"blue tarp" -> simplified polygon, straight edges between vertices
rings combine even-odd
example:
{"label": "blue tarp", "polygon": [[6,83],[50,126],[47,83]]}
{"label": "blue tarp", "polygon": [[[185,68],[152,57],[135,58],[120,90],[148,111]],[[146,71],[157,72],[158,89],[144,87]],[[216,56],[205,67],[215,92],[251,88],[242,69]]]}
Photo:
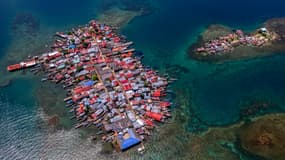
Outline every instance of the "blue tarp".
{"label": "blue tarp", "polygon": [[133,138],[127,138],[129,139],[124,140],[122,144],[121,145],[121,150],[125,150],[141,142],[137,139]]}
{"label": "blue tarp", "polygon": [[123,137],[120,138],[121,142],[121,150],[124,150],[122,151],[126,150],[131,147],[140,143],[140,139],[136,137],[133,131],[134,130],[129,129],[128,131],[129,135],[129,138],[125,139],[123,139]]}
{"label": "blue tarp", "polygon": [[68,46],[70,47],[67,48],[71,49],[75,49],[76,47],[76,45],[72,45],[74,44]]}
{"label": "blue tarp", "polygon": [[85,82],[83,82],[83,86],[89,87],[93,85],[94,85],[95,82],[91,80]]}
{"label": "blue tarp", "polygon": [[87,101],[85,101],[84,104],[85,106],[89,106],[91,104]]}

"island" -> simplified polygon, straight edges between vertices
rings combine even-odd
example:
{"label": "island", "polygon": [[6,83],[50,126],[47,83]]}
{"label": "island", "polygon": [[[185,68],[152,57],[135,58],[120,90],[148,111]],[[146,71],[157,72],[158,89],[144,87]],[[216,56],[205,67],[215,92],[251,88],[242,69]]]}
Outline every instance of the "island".
{"label": "island", "polygon": [[200,36],[197,42],[188,48],[188,53],[193,59],[205,61],[222,61],[243,59],[247,59],[257,57],[266,56],[278,53],[281,53],[285,51],[285,18],[275,18],[267,21],[258,29],[250,33],[247,33],[241,30],[237,29],[232,29],[228,27],[221,25],[210,25]]}
{"label": "island", "polygon": [[[139,152],[143,152],[144,148],[143,142],[151,135],[152,131],[158,124],[166,121],[171,115],[170,110],[171,102],[166,98],[167,88],[168,84],[172,82],[171,77],[163,77],[159,75],[157,71],[145,66],[141,63],[142,54],[137,54],[136,50],[132,47],[133,42],[129,41],[123,36],[118,34],[113,27],[93,20],[86,25],[74,28],[68,32],[56,32],[57,38],[48,52],[35,56],[29,58],[19,63],[7,66],[7,70],[11,72],[19,70],[29,70],[34,73],[42,75],[42,82],[48,81],[53,82],[62,87],[67,91],[67,96],[64,100],[66,103],[66,107],[72,114],[72,119],[76,119],[77,123],[74,128],[87,127],[95,127],[99,130],[96,134],[101,136],[102,142],[112,144],[115,149],[119,151],[124,151],[138,144],[143,144],[138,149]],[[50,125],[58,123],[58,116],[49,121]]]}

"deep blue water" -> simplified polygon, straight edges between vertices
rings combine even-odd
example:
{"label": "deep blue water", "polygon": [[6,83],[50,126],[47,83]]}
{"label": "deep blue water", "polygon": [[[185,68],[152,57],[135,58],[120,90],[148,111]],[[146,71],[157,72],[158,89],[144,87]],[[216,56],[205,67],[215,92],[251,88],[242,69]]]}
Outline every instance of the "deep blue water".
{"label": "deep blue water", "polygon": [[[252,29],[258,26],[268,18],[285,16],[284,6],[285,2],[281,0],[261,1],[254,0],[250,1],[246,0],[232,1],[225,0],[215,1],[205,0],[189,1],[157,0],[153,2],[154,8],[154,12],[149,15],[136,18],[130,24],[123,28],[122,33],[126,35],[129,39],[135,42],[135,47],[139,50],[143,51],[145,55],[144,63],[156,68],[163,72],[175,64],[188,70],[177,75],[179,79],[172,87],[175,89],[190,88],[191,94],[191,99],[189,99],[191,106],[191,110],[196,117],[210,126],[217,125],[231,124],[240,119],[240,108],[244,101],[249,101],[256,98],[265,101],[269,101],[279,106],[279,109],[285,109],[285,70],[283,66],[285,60],[285,56],[276,56],[243,61],[231,62],[220,64],[214,64],[196,61],[189,58],[186,53],[187,47],[196,40],[198,35],[208,24],[215,23],[220,23],[228,25],[235,28]],[[40,19],[41,25],[41,30],[51,27],[62,29],[66,26],[83,24],[96,17],[103,9],[108,7],[108,0],[99,0],[95,1],[89,0],[80,3],[74,0],[64,1],[52,0],[48,1],[28,0],[24,1],[20,0],[1,0],[0,5],[0,59],[6,53],[7,49],[11,43],[11,22],[17,13],[26,12],[32,13],[36,17]],[[26,131],[26,129],[35,124],[34,121],[38,118],[35,113],[38,108],[35,103],[32,89],[33,83],[28,80],[19,79],[14,83],[4,89],[0,89],[1,96],[0,103],[0,113],[1,123],[5,123],[5,125],[17,126],[14,121],[8,120],[13,118],[14,114],[7,113],[6,110],[19,110],[16,115],[21,116],[23,107],[28,109],[23,113],[35,118],[33,122],[21,123],[22,127],[19,127],[14,136],[21,136],[21,130]],[[5,134],[5,136],[0,136],[0,149],[7,138],[12,138]],[[2,127],[0,131],[3,133],[7,131]],[[36,143],[40,142],[34,142],[31,137],[30,141]],[[23,91],[26,94],[18,94]],[[189,128],[191,128],[191,122],[189,122]],[[34,130],[30,133],[38,132]],[[4,144],[9,146],[14,144]],[[190,105],[186,109],[190,109]]]}
{"label": "deep blue water", "polygon": [[[239,114],[240,112],[240,107],[244,107],[243,104],[248,101],[252,101],[256,99],[263,102],[278,104],[278,108],[271,108],[274,110],[279,108],[282,112],[285,108],[285,104],[284,97],[285,93],[284,89],[285,85],[284,82],[285,78],[284,74],[285,70],[283,66],[285,59],[283,55],[269,58],[268,57],[245,63],[239,61],[237,65],[230,65],[226,66],[230,71],[225,71],[216,73],[210,77],[200,79],[196,81],[193,92],[195,107],[194,107],[198,115],[209,124],[224,124],[232,122],[241,118]],[[238,65],[244,65],[240,69]]]}
{"label": "deep blue water", "polygon": [[[199,34],[208,24],[217,23],[228,25],[234,28],[253,29],[259,26],[268,18],[285,16],[285,12],[282,7],[285,3],[282,1],[267,1],[261,3],[258,1],[238,1],[234,3],[231,1],[203,1],[183,1],[178,2],[170,1],[157,1],[159,8],[152,16],[141,17],[137,19],[123,30],[124,34],[128,35],[129,39],[135,41],[138,49],[143,50],[146,55],[145,62],[153,66],[159,67],[162,71],[171,64],[179,65],[188,68],[190,72],[182,74],[179,78],[179,82],[173,85],[190,87],[192,91],[192,96],[191,103],[196,116],[205,123],[212,125],[229,124],[240,119],[240,108],[244,101],[250,101],[255,98],[279,104],[281,109],[284,108],[285,104],[283,100],[285,96],[283,79],[285,71],[282,65],[285,61],[285,56],[268,57],[244,61],[232,62],[221,64],[209,64],[192,60],[185,53],[189,45],[194,42]],[[144,33],[143,36],[137,33]]]}

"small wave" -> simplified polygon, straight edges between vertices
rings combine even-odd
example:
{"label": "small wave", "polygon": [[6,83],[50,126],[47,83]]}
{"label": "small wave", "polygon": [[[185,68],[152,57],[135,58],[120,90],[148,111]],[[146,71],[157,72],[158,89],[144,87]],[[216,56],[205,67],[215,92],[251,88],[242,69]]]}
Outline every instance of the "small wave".
{"label": "small wave", "polygon": [[[40,159],[57,160],[81,160],[98,159],[102,160],[107,159],[126,159],[121,157],[116,157],[119,155],[103,155],[100,153],[101,149],[101,142],[95,143],[81,138],[80,131],[74,129],[68,130],[52,130],[44,123],[38,123],[41,121],[46,121],[50,118],[40,109],[27,111],[25,106],[12,104],[7,101],[3,101],[1,97],[0,102],[0,120],[1,118],[0,127],[0,159],[7,160],[13,160],[17,159],[26,160]],[[39,125],[43,125],[39,128],[37,126]]]}

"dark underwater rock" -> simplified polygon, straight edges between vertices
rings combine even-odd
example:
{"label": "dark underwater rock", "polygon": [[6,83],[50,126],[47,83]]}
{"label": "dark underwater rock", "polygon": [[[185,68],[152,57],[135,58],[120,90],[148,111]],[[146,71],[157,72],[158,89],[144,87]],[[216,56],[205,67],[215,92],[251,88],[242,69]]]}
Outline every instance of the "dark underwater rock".
{"label": "dark underwater rock", "polygon": [[59,117],[55,115],[56,116],[51,116],[53,117],[49,118],[48,123],[49,126],[53,126],[56,127],[59,123]]}
{"label": "dark underwater rock", "polygon": [[12,22],[12,28],[14,32],[19,32],[23,34],[30,34],[32,35],[37,33],[40,29],[40,23],[39,19],[38,19],[33,15],[31,13],[27,13],[23,12],[24,13],[19,13],[17,14]]}
{"label": "dark underwater rock", "polygon": [[12,81],[10,80],[6,80],[2,82],[0,82],[0,88],[6,87],[10,85]]}
{"label": "dark underwater rock", "polygon": [[267,159],[278,160],[284,160],[285,154],[285,115],[274,115],[272,116],[268,116],[264,117],[252,122],[243,125],[239,130],[238,139],[239,137],[241,147],[246,151],[254,155],[260,156]]}

